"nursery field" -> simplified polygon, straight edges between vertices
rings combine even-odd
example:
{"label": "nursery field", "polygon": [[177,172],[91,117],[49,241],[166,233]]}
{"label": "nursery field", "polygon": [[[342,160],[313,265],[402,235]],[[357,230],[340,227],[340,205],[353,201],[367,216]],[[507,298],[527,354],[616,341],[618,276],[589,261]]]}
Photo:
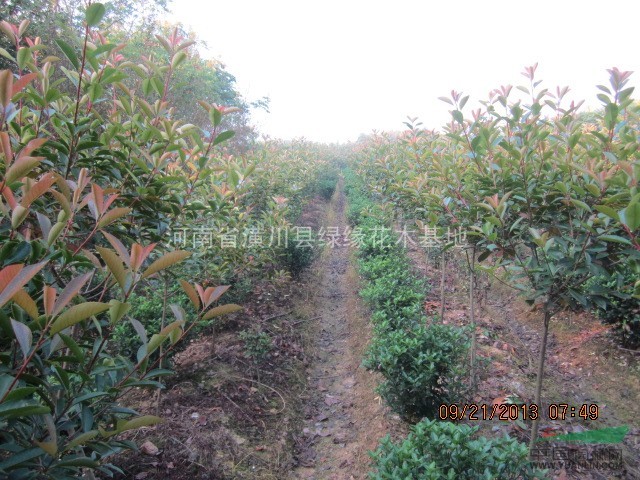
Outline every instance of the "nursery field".
{"label": "nursery field", "polygon": [[411,117],[398,132],[374,132],[346,145],[260,137],[250,120],[251,105],[236,90],[234,76],[201,56],[196,41],[180,28],[164,24],[133,34],[117,26],[131,18],[95,1],[31,24],[17,4],[0,22],[0,336],[0,479],[404,479],[640,479],[640,106],[629,83],[632,73],[611,67],[594,90],[600,109],[586,112],[566,97],[568,88],[546,89],[532,65],[523,70],[523,85],[498,87],[473,111],[460,91],[440,98],[452,116],[449,123],[433,131]]}

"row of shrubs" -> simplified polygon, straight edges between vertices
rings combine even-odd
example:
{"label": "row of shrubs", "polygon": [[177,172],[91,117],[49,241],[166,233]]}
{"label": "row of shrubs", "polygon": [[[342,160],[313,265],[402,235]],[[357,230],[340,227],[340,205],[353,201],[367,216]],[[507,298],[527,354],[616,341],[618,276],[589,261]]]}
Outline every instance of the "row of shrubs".
{"label": "row of shrubs", "polygon": [[345,185],[349,199],[347,215],[354,229],[359,228],[363,234],[358,249],[358,268],[363,281],[360,294],[372,311],[373,337],[363,361],[365,368],[382,373],[383,379],[377,390],[388,405],[406,421],[415,424],[407,438],[397,444],[387,435],[373,454],[374,471],[369,475],[371,479],[403,479],[410,478],[433,479],[532,478],[542,475],[528,464],[526,445],[506,436],[496,439],[476,438],[477,428],[434,420],[441,404],[459,403],[469,394],[465,383],[469,333],[467,329],[439,323],[437,318],[425,318],[422,307],[428,285],[412,273],[409,259],[398,238],[388,226],[391,221],[383,210],[372,202],[358,178],[348,171],[345,175]]}
{"label": "row of shrubs", "polygon": [[[142,287],[142,292],[132,294],[131,298],[133,306],[130,313],[131,317],[137,319],[150,331],[159,331],[162,327],[163,296],[156,294],[163,286],[151,284]],[[276,251],[278,258],[277,266],[288,275],[296,277],[302,273],[313,261],[317,253],[317,248],[299,248],[296,242],[290,240]],[[134,360],[140,343],[132,324],[128,322],[121,322],[114,327],[113,338],[114,342],[113,351]],[[316,193],[328,201],[333,194],[338,180],[338,172],[334,169],[329,169],[321,172],[316,182],[310,183],[306,190],[299,197],[308,198]],[[256,279],[249,276],[226,279],[234,288],[226,296],[227,300],[234,303],[243,303],[249,296]],[[188,308],[189,300],[183,290],[178,286],[173,285],[169,288],[168,295],[172,303],[177,304],[184,308]],[[258,350],[264,352],[265,337],[263,332],[256,337],[253,330],[247,330],[244,336],[247,344],[253,345],[256,341],[260,343],[261,348],[247,348],[251,352]],[[289,210],[287,219],[293,226],[300,216],[304,202],[296,202],[295,207]],[[193,330],[187,340],[194,339],[214,323],[213,319],[199,323]],[[314,245],[318,240],[312,237],[311,241]]]}

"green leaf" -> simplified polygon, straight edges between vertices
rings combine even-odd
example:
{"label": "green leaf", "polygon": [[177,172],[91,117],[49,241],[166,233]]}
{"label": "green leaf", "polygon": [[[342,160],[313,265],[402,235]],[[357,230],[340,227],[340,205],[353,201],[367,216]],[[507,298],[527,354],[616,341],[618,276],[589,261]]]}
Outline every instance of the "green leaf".
{"label": "green leaf", "polygon": [[214,146],[219,144],[231,138],[235,135],[235,131],[224,131],[217,135],[213,143]]}
{"label": "green leaf", "polygon": [[625,209],[619,212],[621,222],[627,226],[631,231],[634,231],[640,227],[640,202],[632,201]]}
{"label": "green leaf", "polygon": [[617,117],[619,113],[619,108],[615,103],[610,103],[605,106],[605,114],[604,118],[605,126],[610,130],[614,129],[617,121]]}
{"label": "green leaf", "polygon": [[215,317],[226,314],[236,312],[244,308],[236,304],[225,304],[211,309],[203,316],[202,320],[208,320]]}
{"label": "green leaf", "polygon": [[45,442],[35,441],[34,443],[47,453],[49,455],[53,457],[57,456],[57,443],[54,441],[49,441]]}
{"label": "green leaf", "polygon": [[132,209],[127,207],[117,207],[112,209],[101,217],[100,221],[98,223],[98,228],[103,228],[114,222],[117,219],[129,214]]}
{"label": "green leaf", "polygon": [[17,55],[17,61],[19,69],[24,70],[27,65],[28,61],[32,59],[31,55],[31,51],[30,48],[26,47],[22,47],[18,50]]}
{"label": "green leaf", "polygon": [[128,312],[131,306],[129,303],[124,303],[114,299],[109,302],[110,306],[110,316],[112,325],[116,323],[121,320],[124,315]]}
{"label": "green leaf", "polygon": [[181,328],[185,321],[181,320],[177,320],[166,326],[158,333],[162,336],[168,336],[172,332],[176,330]]}
{"label": "green leaf", "polygon": [[92,148],[103,147],[105,146],[102,142],[92,141],[82,141],[84,142],[80,142],[76,148],[76,152]]}
{"label": "green leaf", "polygon": [[5,402],[0,405],[0,417],[12,418],[50,413],[49,408],[42,406],[42,405],[24,400],[19,401]]}
{"label": "green leaf", "polygon": [[84,358],[84,352],[78,345],[73,338],[64,334],[59,333],[59,335],[65,344],[71,351],[77,359],[78,363],[82,363]]}
{"label": "green leaf", "polygon": [[2,374],[1,376],[0,374],[0,398],[3,398],[7,392],[9,388],[14,381],[14,377],[10,376],[6,374]]}
{"label": "green leaf", "polygon": [[63,460],[53,465],[51,468],[74,467],[96,468],[100,465],[98,462],[87,457],[81,456],[83,457],[79,457],[68,459]]}
{"label": "green leaf", "polygon": [[573,289],[569,289],[569,292],[572,297],[579,302],[579,304],[585,307],[588,305],[587,297],[578,291]]}
{"label": "green leaf", "polygon": [[143,274],[141,278],[143,279],[157,272],[165,269],[175,264],[180,262],[191,255],[191,253],[186,251],[181,250],[178,250],[167,253],[160,258],[153,262],[146,270]]}
{"label": "green leaf", "polygon": [[604,205],[595,205],[594,208],[599,212],[617,221],[621,221],[618,213],[612,208],[608,206]]}
{"label": "green leaf", "polygon": [[585,188],[589,193],[595,197],[597,197],[601,194],[600,189],[597,185],[593,184],[585,184]]}
{"label": "green leaf", "polygon": [[187,55],[185,51],[181,51],[177,53],[176,53],[171,62],[171,67],[175,69],[178,66],[182,63],[187,59]]}
{"label": "green leaf", "polygon": [[104,92],[104,88],[101,84],[97,83],[93,83],[89,85],[89,87],[88,91],[91,102],[95,102],[100,99]]}
{"label": "green leaf", "polygon": [[6,173],[5,180],[7,184],[11,183],[22,178],[22,177],[26,176],[41,163],[41,159],[36,157],[24,156],[18,160],[13,163]]}
{"label": "green leaf", "polygon": [[620,243],[630,245],[632,245],[629,239],[616,235],[602,235],[598,238],[607,242]]}
{"label": "green leaf", "polygon": [[73,402],[72,405],[76,405],[83,402],[97,398],[98,398],[110,395],[106,392],[92,392],[87,394],[86,394],[76,398]]}
{"label": "green leaf", "polygon": [[214,107],[209,111],[209,117],[211,122],[214,127],[216,127],[220,124],[222,119],[222,116],[221,111]]}
{"label": "green leaf", "polygon": [[2,56],[6,58],[11,61],[15,62],[15,60],[9,53],[6,49],[2,48],[0,48],[0,56]]}
{"label": "green leaf", "polygon": [[11,255],[4,260],[4,264],[7,265],[23,262],[31,255],[32,251],[31,242],[21,241],[17,246]]}
{"label": "green leaf", "polygon": [[111,306],[109,304],[100,302],[87,302],[73,306],[62,314],[53,324],[50,331],[50,335],[52,336],[67,328],[84,320],[92,316],[108,310]]}
{"label": "green leaf", "polygon": [[57,239],[62,232],[65,226],[66,226],[66,222],[56,222],[51,229],[47,237],[47,243],[49,246],[53,244]]}
{"label": "green leaf", "polygon": [[111,250],[107,249],[103,247],[96,247],[102,258],[105,262],[108,269],[111,272],[121,288],[125,289],[126,272],[122,262],[120,258]]}
{"label": "green leaf", "polygon": [[591,207],[590,209],[589,205],[584,202],[583,201],[572,198],[571,201],[573,205],[584,210],[588,212],[591,212]]}
{"label": "green leaf", "polygon": [[23,354],[24,359],[26,360],[29,354],[32,344],[32,332],[29,327],[24,324],[13,319],[11,319],[11,325],[21,350]]}
{"label": "green leaf", "polygon": [[143,377],[143,378],[147,379],[149,378],[165,376],[171,375],[175,372],[173,370],[165,369],[155,369],[146,373]]}
{"label": "green leaf", "polygon": [[100,23],[106,12],[105,6],[101,3],[93,3],[87,8],[85,16],[85,20],[88,26],[91,27],[95,26]]}
{"label": "green leaf", "polygon": [[18,388],[15,388],[6,396],[5,401],[16,401],[24,399],[37,391],[37,387],[22,387]]}
{"label": "green leaf", "polygon": [[80,70],[80,63],[76,54],[72,46],[60,39],[56,39],[55,41],[62,51],[67,58],[75,68],[76,70]]}
{"label": "green leaf", "polygon": [[24,464],[40,456],[44,455],[45,451],[38,447],[27,449],[28,450],[23,450],[15,454],[10,455],[6,460],[0,462],[0,471],[2,470],[6,471],[8,469],[19,465]]}
{"label": "green leaf", "polygon": [[74,438],[70,443],[65,446],[65,451],[70,450],[78,446],[83,446],[88,442],[92,440],[100,433],[96,430],[91,430],[81,434]]}
{"label": "green leaf", "polygon": [[490,250],[486,250],[480,254],[478,258],[478,262],[481,262],[485,260],[490,256],[492,252]]}
{"label": "green leaf", "polygon": [[147,346],[147,351],[146,356],[150,355],[167,339],[167,335],[155,334],[153,334]]}

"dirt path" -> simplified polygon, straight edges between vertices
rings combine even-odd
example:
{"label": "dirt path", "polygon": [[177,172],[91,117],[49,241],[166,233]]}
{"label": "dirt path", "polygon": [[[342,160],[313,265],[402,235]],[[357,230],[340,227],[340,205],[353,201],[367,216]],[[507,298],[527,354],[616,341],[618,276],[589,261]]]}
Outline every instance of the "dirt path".
{"label": "dirt path", "polygon": [[[317,321],[311,326],[310,337],[314,339],[311,346],[307,404],[304,410],[305,418],[302,430],[296,436],[299,467],[292,472],[292,479],[329,479],[336,480],[365,478],[369,467],[368,451],[375,448],[379,439],[387,433],[399,430],[399,420],[388,413],[374,392],[377,381],[374,375],[366,371],[360,366],[365,348],[370,336],[368,314],[358,298],[358,277],[354,267],[352,248],[344,245],[342,236],[339,245],[326,245],[321,255],[312,268],[316,277],[309,287],[309,306]],[[344,195],[341,181],[328,208],[324,228],[328,233],[331,226],[342,235],[346,228]]]}

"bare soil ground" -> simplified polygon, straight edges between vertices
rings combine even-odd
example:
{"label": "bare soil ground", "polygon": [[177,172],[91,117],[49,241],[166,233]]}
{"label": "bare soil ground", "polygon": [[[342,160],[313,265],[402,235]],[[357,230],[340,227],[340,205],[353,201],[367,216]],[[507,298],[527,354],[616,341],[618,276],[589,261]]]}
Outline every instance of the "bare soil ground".
{"label": "bare soil ground", "polygon": [[[358,280],[350,248],[327,246],[302,278],[283,286],[257,285],[240,313],[230,316],[211,333],[198,338],[174,358],[176,373],[158,400],[155,393],[140,391],[128,397],[128,404],[143,414],[158,414],[166,420],[160,426],[139,430],[132,439],[143,446],[139,452],[127,454],[117,462],[126,474],[121,478],[140,480],[253,479],[364,479],[369,468],[368,451],[375,449],[379,438],[388,433],[400,435],[404,428],[398,418],[390,413],[374,392],[378,379],[359,365],[370,336],[369,314],[358,299]],[[330,203],[317,199],[308,206],[298,224],[313,227],[338,227],[341,233],[346,225],[344,214],[345,196],[339,187]],[[257,326],[271,335],[273,350],[263,362],[256,362],[246,357],[244,344],[238,332]]]}
{"label": "bare soil ground", "polygon": [[[317,278],[309,301],[314,312],[322,320],[314,324],[313,329],[309,378],[309,400],[304,410],[305,420],[302,431],[298,435],[300,466],[293,472],[294,478],[344,480],[365,478],[369,463],[368,451],[375,449],[379,439],[388,433],[399,432],[402,428],[398,417],[391,415],[374,392],[378,379],[360,366],[371,333],[368,314],[358,298],[358,278],[351,256],[353,252],[347,246],[327,246],[315,266]],[[344,231],[346,224],[344,213],[345,199],[340,187],[332,201],[325,225]]]}

